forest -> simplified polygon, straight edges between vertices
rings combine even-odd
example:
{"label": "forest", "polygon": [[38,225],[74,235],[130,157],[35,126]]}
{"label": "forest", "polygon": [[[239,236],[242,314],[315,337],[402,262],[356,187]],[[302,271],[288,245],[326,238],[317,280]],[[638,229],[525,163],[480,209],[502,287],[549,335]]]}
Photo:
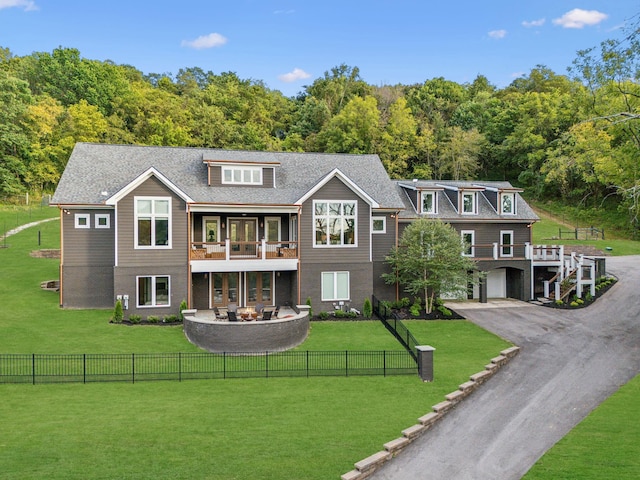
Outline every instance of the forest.
{"label": "forest", "polygon": [[181,69],[175,74],[145,74],[132,66],[83,58],[78,49],[62,47],[21,57],[12,54],[10,48],[0,46],[0,201],[28,193],[35,196],[53,192],[76,142],[184,146],[249,150],[378,153],[391,178],[507,180],[526,189],[531,198],[557,200],[587,209],[610,208],[622,213],[621,227],[634,236],[639,232],[640,202],[640,67],[640,30],[637,25],[620,36],[578,53],[566,74],[559,74],[539,64],[504,88],[496,88],[481,73],[469,84],[460,84],[441,77],[410,85],[370,85],[361,76],[357,66],[337,65],[303,88],[296,97],[287,97],[256,79],[242,79],[232,72],[215,73],[195,67]]}

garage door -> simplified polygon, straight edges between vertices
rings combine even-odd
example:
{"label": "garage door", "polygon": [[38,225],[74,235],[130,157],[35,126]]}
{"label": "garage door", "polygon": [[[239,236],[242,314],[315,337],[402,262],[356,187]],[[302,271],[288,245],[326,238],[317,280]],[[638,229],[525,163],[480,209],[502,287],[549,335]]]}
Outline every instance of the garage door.
{"label": "garage door", "polygon": [[488,272],[487,279],[487,298],[507,298],[506,289],[506,269],[496,269]]}

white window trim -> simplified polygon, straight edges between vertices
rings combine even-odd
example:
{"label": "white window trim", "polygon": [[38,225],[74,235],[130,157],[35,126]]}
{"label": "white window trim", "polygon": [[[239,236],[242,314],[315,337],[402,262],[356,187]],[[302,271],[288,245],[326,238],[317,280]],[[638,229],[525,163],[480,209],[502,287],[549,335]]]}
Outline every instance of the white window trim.
{"label": "white window trim", "polygon": [[[94,220],[96,229],[110,229],[110,214],[95,214]],[[100,225],[100,220],[102,219],[106,219],[106,224],[104,225]]]}
{"label": "white window trim", "polygon": [[[420,213],[427,214],[437,214],[438,210],[438,196],[436,191],[420,191]],[[432,204],[433,208],[432,211],[425,211],[423,207],[424,207],[424,202],[423,195],[430,195],[434,198]]]}
{"label": "white window trim", "polygon": [[[264,220],[264,238],[268,241],[281,241],[282,237],[281,218],[279,217],[265,217]],[[277,239],[268,239],[267,237],[268,227],[268,223],[271,221],[276,221],[278,226],[278,228]]]}
{"label": "white window trim", "polygon": [[[134,196],[134,249],[148,250],[153,249],[172,249],[172,201],[171,197],[150,196]],[[169,202],[168,209],[169,213],[167,215],[163,214],[157,214],[153,213],[147,214],[138,214],[137,207],[138,200],[150,200],[153,206],[155,200],[166,200]],[[151,245],[139,245],[138,238],[138,216],[150,216],[152,220]],[[168,218],[168,245],[155,245],[155,239],[156,235],[154,218],[158,217],[166,217]]]}
{"label": "white window trim", "polygon": [[[87,213],[76,213],[74,217],[74,222],[75,228],[80,229],[90,229],[91,227],[91,215]],[[82,219],[86,220],[86,225],[82,225],[78,222]]]}
{"label": "white window trim", "polygon": [[[513,244],[514,236],[514,230],[500,230],[500,234],[499,257],[514,257],[514,242]],[[506,234],[510,235],[511,239],[511,244],[504,244],[504,235]],[[508,248],[508,253],[505,253],[505,248]]]}
{"label": "white window trim", "polygon": [[[477,215],[478,211],[478,196],[477,192],[462,191],[460,197],[460,214],[465,215]],[[469,194],[472,198],[472,212],[464,212],[464,198]]]}
{"label": "white window trim", "polygon": [[[516,197],[515,193],[501,193],[499,196],[499,202],[500,214],[503,215],[516,215]],[[512,201],[512,212],[507,212],[503,211],[502,207],[503,205],[502,201],[504,196],[508,196],[511,197]]]}
{"label": "white window trim", "polygon": [[[350,301],[350,271],[336,271],[332,272],[321,272],[321,301]],[[347,288],[348,290],[346,298],[339,298],[337,291],[337,280],[338,274],[347,274]],[[327,292],[324,291],[324,275],[333,275],[333,291],[330,297],[327,296]]]}
{"label": "white window trim", "polygon": [[[136,277],[136,304],[137,308],[166,308],[171,307],[171,275],[141,275]],[[152,305],[140,305],[139,280],[142,278],[152,278]],[[156,297],[156,278],[167,278],[168,282],[168,297],[167,304],[162,304],[158,305]]]}
{"label": "white window trim", "polygon": [[[314,200],[312,205],[313,211],[312,229],[313,248],[356,248],[358,245],[358,200]],[[354,221],[354,244],[330,244],[330,237],[328,233],[328,222],[327,225],[327,239],[325,244],[316,244],[316,203],[324,203],[328,204],[333,203],[354,203],[354,213],[353,217]],[[329,218],[328,212],[327,215],[322,217]],[[341,242],[345,239],[341,236]]]}
{"label": "white window trim", "polygon": [[207,239],[208,233],[206,230],[206,224],[207,220],[217,220],[217,226],[216,237],[220,243],[220,231],[221,227],[220,222],[220,217],[218,216],[203,216],[202,221],[202,242],[206,243],[208,241]]}
{"label": "white window trim", "polygon": [[[221,169],[221,183],[231,185],[263,185],[263,171],[262,167],[234,166],[223,166]],[[235,171],[240,171],[241,181],[234,181],[233,179]],[[247,171],[251,172],[251,181],[244,181],[244,175]],[[231,177],[232,177],[230,181],[225,180],[225,172],[231,171]],[[255,182],[253,179],[254,178],[253,173],[258,172],[258,178]]]}
{"label": "white window trim", "polygon": [[[372,217],[371,228],[372,234],[386,234],[386,216],[374,216]],[[375,221],[382,221],[383,225],[381,230],[375,230],[373,226]]]}
{"label": "white window trim", "polygon": [[[475,257],[475,230],[461,230],[460,234],[463,245],[462,255],[468,257]],[[470,249],[470,253],[466,253],[466,246],[464,242],[466,234],[471,236]]]}

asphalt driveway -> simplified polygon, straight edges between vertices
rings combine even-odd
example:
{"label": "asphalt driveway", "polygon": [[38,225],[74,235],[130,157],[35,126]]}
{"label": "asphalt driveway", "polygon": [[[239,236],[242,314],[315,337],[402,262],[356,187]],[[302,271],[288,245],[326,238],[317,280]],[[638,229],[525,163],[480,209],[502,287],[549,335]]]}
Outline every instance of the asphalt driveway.
{"label": "asphalt driveway", "polygon": [[[493,480],[520,479],[541,456],[604,400],[640,372],[640,256],[607,258],[607,271],[621,280],[589,308],[574,310],[560,310],[520,303],[515,304],[460,307],[457,303],[455,308],[473,322],[521,347],[521,353],[470,397],[445,416],[438,424],[385,465],[370,478],[401,480],[414,479],[461,480],[472,479]],[[434,358],[437,377],[437,350]]]}

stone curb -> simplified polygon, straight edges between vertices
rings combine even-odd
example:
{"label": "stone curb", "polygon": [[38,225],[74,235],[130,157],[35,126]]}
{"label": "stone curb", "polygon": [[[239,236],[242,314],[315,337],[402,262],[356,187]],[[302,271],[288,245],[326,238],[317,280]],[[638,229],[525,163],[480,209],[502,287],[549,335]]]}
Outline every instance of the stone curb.
{"label": "stone curb", "polygon": [[470,376],[470,380],[460,385],[459,389],[445,396],[446,400],[433,406],[432,411],[419,418],[417,424],[402,430],[402,436],[384,444],[384,450],[376,453],[354,464],[354,469],[342,475],[340,480],[363,480],[371,476],[377,469],[400,453],[406,447],[436,424],[442,417],[456,405],[469,396],[519,353],[520,347],[514,346],[500,352],[499,356],[494,357],[484,370]]}

